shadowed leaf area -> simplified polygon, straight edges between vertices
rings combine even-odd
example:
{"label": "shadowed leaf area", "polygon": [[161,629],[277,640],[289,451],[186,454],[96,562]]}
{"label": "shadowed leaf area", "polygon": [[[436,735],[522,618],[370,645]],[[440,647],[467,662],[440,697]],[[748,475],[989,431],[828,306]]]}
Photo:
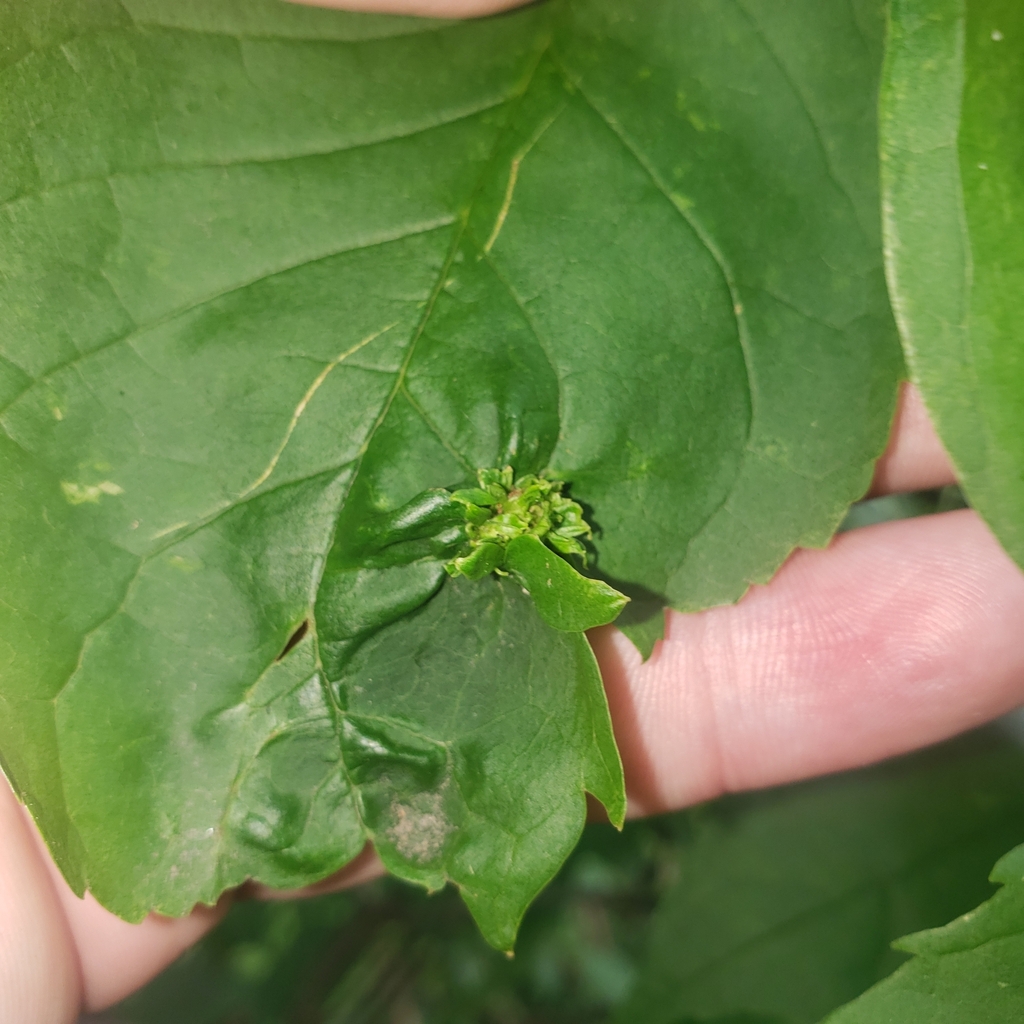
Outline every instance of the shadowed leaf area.
{"label": "shadowed leaf area", "polygon": [[1024,846],[1019,846],[997,862],[990,879],[1003,887],[987,902],[945,926],[901,938],[895,947],[915,956],[912,960],[869,992],[828,1018],[829,1024],[866,1024],[886,1020],[940,1024],[987,1024],[1019,1019],[1024,1011],[1024,987],[1019,966],[1024,958]]}

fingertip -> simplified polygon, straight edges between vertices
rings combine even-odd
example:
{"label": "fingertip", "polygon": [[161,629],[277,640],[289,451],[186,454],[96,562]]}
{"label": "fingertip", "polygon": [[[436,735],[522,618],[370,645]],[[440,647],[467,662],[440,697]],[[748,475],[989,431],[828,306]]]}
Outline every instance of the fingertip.
{"label": "fingertip", "polygon": [[52,882],[77,951],[82,987],[82,1006],[89,1012],[100,1011],[120,1001],[144,985],[167,967],[217,925],[230,906],[231,895],[227,894],[214,906],[199,905],[187,916],[175,919],[153,913],[137,925],[128,923],[107,910],[89,893],[80,898],[74,894],[47,854],[46,860]]}
{"label": "fingertip", "polygon": [[956,482],[956,475],[952,462],[933,425],[918,389],[909,382],[902,385],[888,447],[877,464],[869,496],[929,489],[950,485]]}
{"label": "fingertip", "polygon": [[29,818],[0,773],[0,1021],[22,1024],[69,1024],[77,1018],[81,1002],[82,986],[74,944],[43,862],[39,859]]}
{"label": "fingertip", "polygon": [[278,901],[309,898],[350,889],[381,877],[386,873],[384,867],[372,845],[367,843],[359,855],[338,871],[316,883],[299,889],[282,890],[272,888],[261,883],[252,881],[243,886],[240,892],[240,898]]}
{"label": "fingertip", "polygon": [[329,8],[358,12],[409,16],[442,19],[456,19],[481,17],[524,5],[529,0],[289,0],[299,5]]}

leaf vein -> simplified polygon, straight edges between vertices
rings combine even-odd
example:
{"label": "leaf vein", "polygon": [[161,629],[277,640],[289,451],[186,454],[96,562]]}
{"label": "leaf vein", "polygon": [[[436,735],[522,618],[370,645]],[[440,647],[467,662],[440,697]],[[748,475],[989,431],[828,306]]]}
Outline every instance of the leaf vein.
{"label": "leaf vein", "polygon": [[568,104],[564,103],[543,120],[523,146],[517,151],[511,162],[505,193],[491,232],[482,249],[483,256],[489,254],[504,224],[511,205],[521,165],[525,158],[565,109]]}
{"label": "leaf vein", "polygon": [[380,237],[364,243],[348,246],[273,269],[236,285],[231,286],[192,302],[152,321],[136,326],[129,333],[109,340],[93,349],[56,364],[34,379],[32,383],[0,409],[0,417],[6,415],[10,409],[34,389],[36,385],[44,382],[63,370],[82,362],[92,356],[123,343],[130,343],[133,339],[158,327],[164,326],[201,308],[273,278],[329,260],[340,255],[367,250],[448,227],[455,222],[455,217],[450,216],[431,220],[419,225]]}
{"label": "leaf vein", "polygon": [[859,225],[860,215],[857,205],[837,175],[830,152],[818,123],[814,117],[802,90],[761,26],[747,8],[743,0],[736,0],[736,6],[753,31],[763,44],[767,53],[804,111],[823,160],[828,175],[849,205]]}
{"label": "leaf vein", "polygon": [[[573,82],[565,69],[559,66],[567,83],[573,86],[580,97],[620,142],[691,230],[718,266],[728,290],[747,377],[747,388],[751,410],[744,442],[743,458],[745,462],[754,433],[758,403],[756,380],[753,369],[754,364],[749,329],[742,302],[739,286],[731,268],[724,255],[695,216],[673,198],[671,191],[653,166],[628,138],[618,123],[604,113],[586,93],[578,82]],[[710,512],[702,525],[687,542],[685,552],[676,570],[687,561],[694,541],[707,530],[710,524],[726,505],[732,495],[731,489]]]}
{"label": "leaf vein", "polygon": [[912,877],[921,872],[926,865],[947,855],[948,851],[957,849],[965,839],[987,832],[988,826],[982,826],[941,845],[919,857],[914,858],[903,866],[890,872],[881,872],[877,875],[850,886],[835,896],[809,907],[773,924],[759,933],[723,952],[681,976],[678,980],[680,985],[728,965],[731,958],[754,949],[803,924],[822,912],[856,899],[862,899],[864,894],[876,889],[886,892],[890,886],[904,878]]}
{"label": "leaf vein", "polygon": [[20,193],[0,202],[0,213],[34,199],[41,198],[83,185],[107,183],[120,179],[142,178],[164,173],[190,172],[208,170],[222,170],[250,166],[266,166],[329,157],[408,139],[451,125],[497,108],[508,102],[507,96],[469,107],[448,118],[416,126],[394,134],[375,137],[321,150],[314,149],[289,155],[261,157],[244,157],[236,159],[187,161],[140,166],[132,170],[106,175],[92,175],[71,179],[40,189]]}
{"label": "leaf vein", "polygon": [[471,481],[477,469],[447,439],[408,389],[407,382],[404,382],[401,389],[403,396],[427,428],[467,472]]}
{"label": "leaf vein", "polygon": [[259,476],[239,495],[239,499],[243,499],[262,485],[273,473],[307,407],[323,383],[334,370],[352,355],[397,326],[397,321],[370,334],[345,350],[323,368],[311,384],[295,408],[284,437],[267,466]]}
{"label": "leaf vein", "polygon": [[539,332],[525,304],[508,279],[501,270],[490,253],[484,253],[483,258],[489,268],[505,289],[517,307],[527,326],[537,342],[547,361],[557,385],[557,415],[561,431],[562,425],[562,415],[564,403],[562,381],[547,339]]}
{"label": "leaf vein", "polygon": [[587,94],[580,83],[572,81],[565,69],[558,65],[567,85],[571,86],[627,151],[690,229],[715,262],[727,287],[732,303],[732,313],[736,323],[738,338],[744,359],[752,411],[748,429],[748,441],[755,419],[757,400],[757,390],[753,370],[753,358],[750,344],[749,329],[745,315],[738,283],[730,265],[707,231],[691,211],[678,202],[656,169],[628,137],[620,125],[603,111]]}

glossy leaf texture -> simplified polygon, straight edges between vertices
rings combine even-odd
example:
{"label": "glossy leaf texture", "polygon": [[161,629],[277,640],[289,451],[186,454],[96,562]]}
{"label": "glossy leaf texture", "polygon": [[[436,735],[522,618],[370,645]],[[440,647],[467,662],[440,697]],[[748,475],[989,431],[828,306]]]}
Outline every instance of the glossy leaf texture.
{"label": "glossy leaf texture", "polygon": [[569,564],[534,537],[525,536],[513,540],[509,545],[505,564],[512,577],[523,585],[532,598],[541,617],[555,628],[570,631],[580,631],[613,621],[626,603],[624,597],[602,581],[586,578],[575,571]]}
{"label": "glossy leaf texture", "polygon": [[[445,579],[450,528],[415,503],[439,489],[468,488],[484,466],[557,475],[595,527],[593,569],[651,615],[732,600],[771,573],[796,544],[823,544],[867,482],[885,438],[901,363],[884,290],[877,209],[875,96],[883,23],[879,2],[653,2],[631,10],[612,0],[561,1],[470,24],[343,16],[261,0],[17,0],[0,8],[0,742],[4,769],[36,817],[68,879],[129,919],[154,908],[175,915],[250,876],[281,887],[312,882],[344,864],[369,838],[395,873],[430,886],[457,880],[490,940],[507,948],[525,906],[574,845],[588,789],[621,821],[623,784],[595,663],[582,635],[551,630],[512,581]],[[412,504],[422,516],[393,543],[377,543]]]}
{"label": "glossy leaf texture", "polygon": [[1000,860],[992,871],[991,881],[1003,886],[990,900],[947,925],[905,937],[894,945],[915,957],[877,987],[827,1018],[829,1024],[879,1024],[890,1021],[912,1024],[999,1024],[1024,1017],[1024,983],[1020,970],[1024,955],[1024,846],[1019,846]]}
{"label": "glossy leaf texture", "polygon": [[[975,905],[991,891],[985,879],[993,859],[1024,836],[1024,752],[1008,737],[990,729],[937,749],[859,772],[724,801],[694,815],[694,839],[678,851],[678,880],[661,900],[650,926],[646,958],[630,997],[615,1016],[614,1021],[686,1024],[705,1021],[744,1024],[811,1024],[898,968],[904,955],[889,948],[893,939],[909,930],[934,926]],[[1019,1016],[965,1018],[905,1014],[869,994],[863,1001],[878,1012],[835,1018],[843,1024],[912,1024],[917,1021],[1010,1021]],[[926,978],[916,960],[879,986],[878,993],[899,985],[901,976]]]}
{"label": "glossy leaf texture", "polygon": [[881,107],[885,241],[890,289],[909,365],[969,498],[1017,562],[1024,564],[1024,295],[1024,8],[1011,0],[894,0]]}

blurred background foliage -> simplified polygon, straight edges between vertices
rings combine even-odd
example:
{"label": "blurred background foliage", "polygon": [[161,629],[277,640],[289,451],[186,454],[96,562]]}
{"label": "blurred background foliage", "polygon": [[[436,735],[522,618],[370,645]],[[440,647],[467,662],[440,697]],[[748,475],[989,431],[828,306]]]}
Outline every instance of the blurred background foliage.
{"label": "blurred background foliage", "polygon": [[[987,873],[1002,854],[1024,839],[1024,756],[1018,717],[927,751],[871,768],[759,793],[729,797],[681,813],[628,823],[621,835],[607,825],[592,824],[559,875],[529,910],[513,959],[486,946],[453,890],[433,895],[388,878],[345,892],[297,902],[238,902],[215,931],[149,986],[96,1021],[141,1024],[579,1024],[607,1021],[624,1024],[810,1024],[887,975],[906,958],[888,946],[899,935],[946,922],[992,895]],[[852,512],[850,526],[959,506],[958,494],[942,491],[862,503]]]}
{"label": "blurred background foliage", "polygon": [[634,981],[652,911],[675,878],[678,850],[692,829],[687,815],[631,823],[620,836],[608,825],[592,825],[556,881],[539,898],[524,921],[515,957],[510,959],[486,946],[453,889],[432,896],[389,877],[346,892],[297,903],[239,903],[209,938],[113,1014],[115,1020],[143,1024],[270,1024],[281,1021],[330,1024],[446,1022],[599,1021],[624,1000]]}

